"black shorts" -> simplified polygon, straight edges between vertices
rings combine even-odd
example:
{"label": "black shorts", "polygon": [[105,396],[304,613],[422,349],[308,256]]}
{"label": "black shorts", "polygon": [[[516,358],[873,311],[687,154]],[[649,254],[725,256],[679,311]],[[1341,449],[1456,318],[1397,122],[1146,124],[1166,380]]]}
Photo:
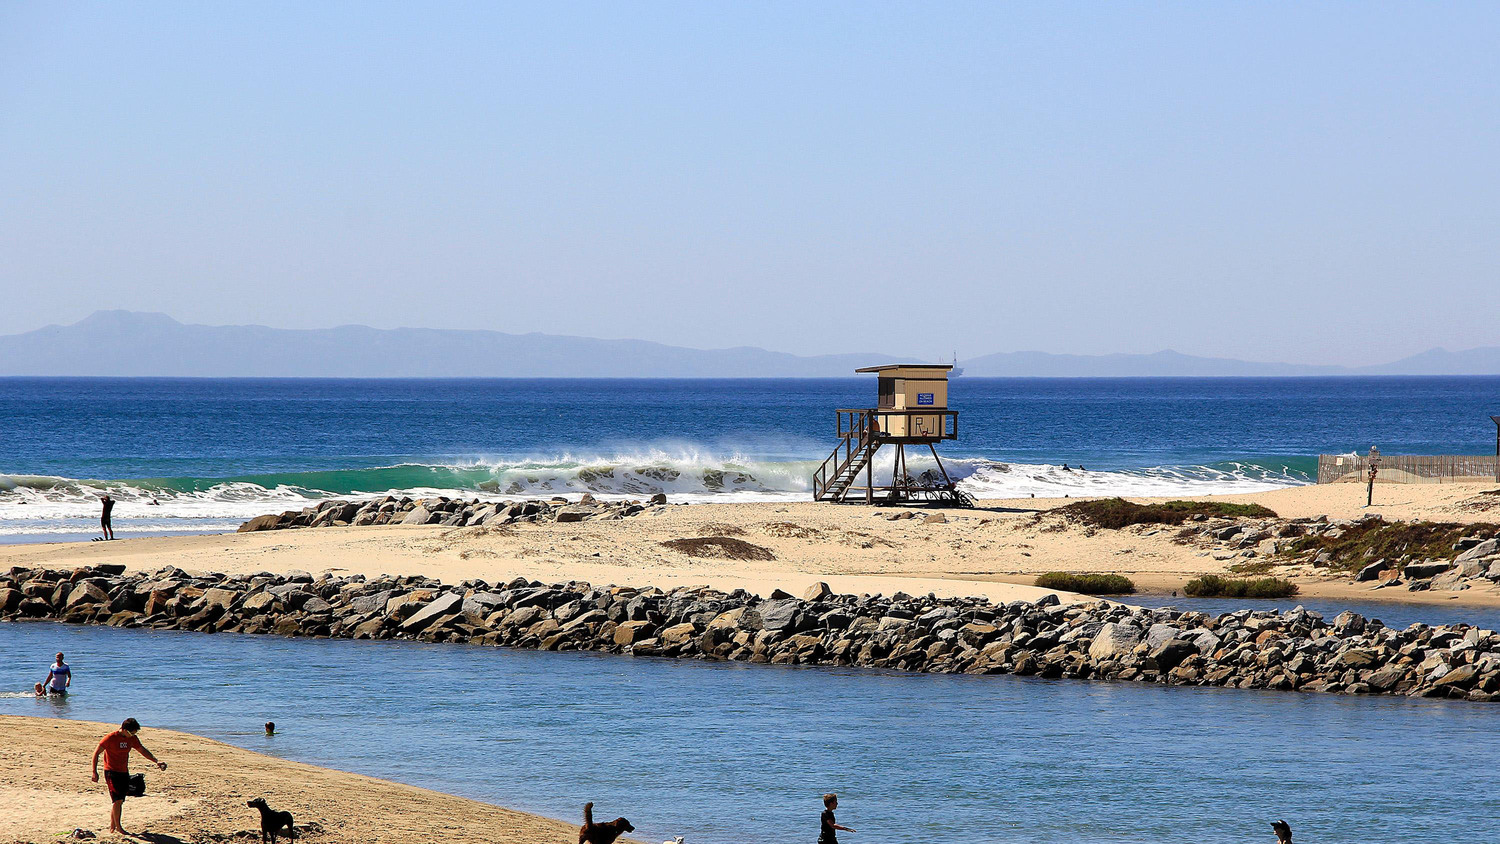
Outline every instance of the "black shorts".
{"label": "black shorts", "polygon": [[124,800],[127,796],[129,776],[127,772],[104,771],[104,775],[111,801],[115,802]]}

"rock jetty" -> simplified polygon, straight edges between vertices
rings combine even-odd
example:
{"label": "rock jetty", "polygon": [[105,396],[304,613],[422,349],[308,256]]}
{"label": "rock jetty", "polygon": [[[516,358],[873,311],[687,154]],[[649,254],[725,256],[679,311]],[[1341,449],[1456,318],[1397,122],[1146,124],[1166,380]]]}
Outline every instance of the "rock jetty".
{"label": "rock jetty", "polygon": [[1464,625],[1395,629],[1348,611],[1329,621],[1313,611],[1239,611],[1220,615],[1099,603],[1066,605],[1050,594],[1035,602],[992,603],[983,598],[836,595],[819,582],[800,598],[778,591],[766,599],[737,590],[596,587],[586,583],[546,584],[520,579],[497,585],[473,579],[454,586],[418,576],[367,578],[362,575],[192,575],[171,567],[148,574],[105,565],[68,571],[15,568],[0,576],[0,620],[46,619],[120,627],[364,639],[406,639],[561,651],[582,650],[637,655],[804,665],[855,666],[939,673],[1022,675],[1163,684],[1454,698],[1488,702],[1500,698],[1500,634]]}
{"label": "rock jetty", "polygon": [[576,503],[560,497],[549,500],[488,501],[442,497],[419,499],[391,496],[363,501],[326,500],[302,509],[258,516],[240,525],[237,532],[249,532],[301,528],[388,525],[492,526],[541,521],[567,522],[622,519],[637,515],[667,503],[665,494],[656,494],[646,501],[599,501],[587,493]]}

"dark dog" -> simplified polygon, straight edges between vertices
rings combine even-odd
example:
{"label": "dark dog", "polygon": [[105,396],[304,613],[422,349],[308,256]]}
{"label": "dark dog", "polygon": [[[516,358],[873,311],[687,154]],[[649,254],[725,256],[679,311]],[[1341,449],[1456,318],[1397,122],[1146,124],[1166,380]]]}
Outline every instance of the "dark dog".
{"label": "dark dog", "polygon": [[584,823],[580,830],[579,837],[579,844],[612,844],[620,836],[635,829],[629,821],[622,817],[608,822],[594,823],[592,816],[593,802],[585,803],[584,812]]}
{"label": "dark dog", "polygon": [[1284,820],[1279,820],[1271,824],[1278,840],[1278,844],[1292,844],[1292,835],[1290,825]]}
{"label": "dark dog", "polygon": [[248,806],[259,810],[261,817],[261,831],[263,844],[275,844],[279,830],[285,829],[287,838],[292,839],[296,838],[293,823],[293,816],[289,812],[272,810],[263,798],[257,798],[246,802]]}

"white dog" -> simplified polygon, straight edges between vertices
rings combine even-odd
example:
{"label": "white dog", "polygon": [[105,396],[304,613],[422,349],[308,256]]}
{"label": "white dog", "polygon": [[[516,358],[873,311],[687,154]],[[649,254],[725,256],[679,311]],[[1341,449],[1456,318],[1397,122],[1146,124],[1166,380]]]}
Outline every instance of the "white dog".
{"label": "white dog", "polygon": [[667,841],[663,842],[663,844],[683,844],[684,840],[683,836],[675,836],[674,839]]}

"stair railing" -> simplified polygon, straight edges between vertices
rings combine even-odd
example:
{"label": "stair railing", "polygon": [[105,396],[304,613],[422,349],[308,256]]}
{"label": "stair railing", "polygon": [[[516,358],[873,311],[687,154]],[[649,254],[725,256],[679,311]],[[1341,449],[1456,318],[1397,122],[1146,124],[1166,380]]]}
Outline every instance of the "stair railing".
{"label": "stair railing", "polygon": [[[830,455],[820,466],[813,476],[814,500],[820,500],[833,484],[838,481],[853,463],[871,443],[870,421],[874,411],[859,409],[839,409],[837,413],[839,443]],[[853,479],[844,479],[843,486],[847,487]],[[848,428],[844,427],[847,415]]]}

